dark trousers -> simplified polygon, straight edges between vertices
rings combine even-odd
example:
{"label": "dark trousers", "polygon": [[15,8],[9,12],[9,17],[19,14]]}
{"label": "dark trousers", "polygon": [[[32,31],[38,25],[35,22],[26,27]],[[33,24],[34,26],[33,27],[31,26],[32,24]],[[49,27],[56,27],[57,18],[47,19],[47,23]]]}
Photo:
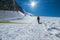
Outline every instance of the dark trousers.
{"label": "dark trousers", "polygon": [[38,23],[41,23],[39,21],[38,19]]}

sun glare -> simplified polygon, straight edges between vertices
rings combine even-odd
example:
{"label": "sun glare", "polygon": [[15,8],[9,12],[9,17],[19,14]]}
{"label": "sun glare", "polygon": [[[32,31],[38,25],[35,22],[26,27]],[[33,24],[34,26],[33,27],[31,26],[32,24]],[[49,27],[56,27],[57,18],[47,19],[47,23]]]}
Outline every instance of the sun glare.
{"label": "sun glare", "polygon": [[31,5],[33,7],[37,4],[35,2],[31,2],[30,6]]}

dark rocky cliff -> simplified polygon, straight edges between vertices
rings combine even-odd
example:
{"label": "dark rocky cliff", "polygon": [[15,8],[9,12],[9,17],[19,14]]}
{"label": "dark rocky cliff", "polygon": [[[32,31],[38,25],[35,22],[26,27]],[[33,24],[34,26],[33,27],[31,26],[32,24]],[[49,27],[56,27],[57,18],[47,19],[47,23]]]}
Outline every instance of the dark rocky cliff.
{"label": "dark rocky cliff", "polygon": [[4,10],[13,11],[22,11],[20,12],[24,13],[23,8],[22,10],[21,6],[18,5],[15,0],[0,0],[0,10]]}

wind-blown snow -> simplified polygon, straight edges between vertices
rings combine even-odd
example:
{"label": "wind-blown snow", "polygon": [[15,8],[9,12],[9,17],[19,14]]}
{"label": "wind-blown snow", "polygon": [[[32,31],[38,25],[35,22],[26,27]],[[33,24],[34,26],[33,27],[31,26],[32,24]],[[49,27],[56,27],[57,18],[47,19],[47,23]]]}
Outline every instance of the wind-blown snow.
{"label": "wind-blown snow", "polygon": [[[24,22],[31,22],[33,24],[0,24],[0,39],[3,40],[60,40],[60,18],[56,17],[41,17],[41,18],[40,22],[43,24],[38,24],[36,18],[36,16],[31,16],[33,17],[29,16],[27,16],[23,19],[19,21],[24,21],[22,22],[26,21]],[[28,21],[28,20],[29,20],[30,21]]]}

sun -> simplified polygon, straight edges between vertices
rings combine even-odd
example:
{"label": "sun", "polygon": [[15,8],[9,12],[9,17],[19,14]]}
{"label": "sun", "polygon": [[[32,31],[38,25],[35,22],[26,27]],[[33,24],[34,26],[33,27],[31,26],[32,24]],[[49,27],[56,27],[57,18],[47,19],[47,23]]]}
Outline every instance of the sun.
{"label": "sun", "polygon": [[37,4],[35,2],[31,2],[30,6],[31,5],[33,7]]}

